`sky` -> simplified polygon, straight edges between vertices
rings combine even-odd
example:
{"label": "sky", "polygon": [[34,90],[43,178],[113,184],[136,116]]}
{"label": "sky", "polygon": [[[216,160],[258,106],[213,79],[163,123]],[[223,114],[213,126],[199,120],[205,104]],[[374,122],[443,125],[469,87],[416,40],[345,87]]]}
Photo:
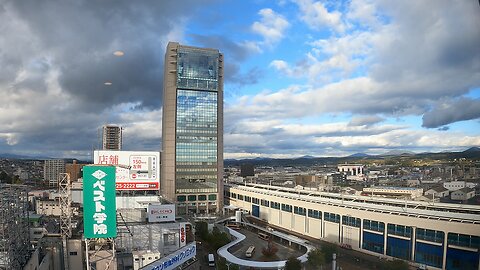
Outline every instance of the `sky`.
{"label": "sky", "polygon": [[[118,124],[124,127],[124,150],[161,150],[163,64],[166,45],[170,40],[193,46],[217,48],[224,54],[225,75],[224,96],[224,158],[249,158],[262,157],[285,158],[304,156],[344,156],[356,153],[380,154],[393,150],[420,152],[461,151],[480,144],[480,6],[477,0],[425,0],[421,1],[359,0],[342,1],[284,0],[218,1],[94,0],[0,0],[0,152],[24,155],[90,159],[93,149],[99,147],[99,128],[105,124]],[[125,54],[120,57],[112,53],[119,49]]]}

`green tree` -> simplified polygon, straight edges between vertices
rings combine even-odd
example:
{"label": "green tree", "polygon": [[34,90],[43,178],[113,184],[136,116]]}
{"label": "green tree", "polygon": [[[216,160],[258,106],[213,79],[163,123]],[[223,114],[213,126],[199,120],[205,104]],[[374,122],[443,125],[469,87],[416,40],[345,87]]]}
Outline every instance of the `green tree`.
{"label": "green tree", "polygon": [[227,262],[224,258],[220,257],[219,258],[217,261],[217,270],[239,270],[239,269],[238,265],[230,263]]}
{"label": "green tree", "polygon": [[12,183],[12,179],[11,178],[6,172],[2,170],[0,174],[0,182],[10,184]]}
{"label": "green tree", "polygon": [[301,270],[302,268],[301,262],[296,258],[295,257],[291,257],[286,261],[285,268],[283,269],[288,270]]}
{"label": "green tree", "polygon": [[321,246],[321,251],[324,255],[325,261],[326,263],[330,263],[333,259],[333,254],[336,253],[337,253],[337,246],[333,244],[327,243],[326,243]]}
{"label": "green tree", "polygon": [[408,270],[409,268],[409,267],[408,263],[402,260],[391,260],[393,261],[389,261],[385,262],[382,268],[382,269],[387,270]]}
{"label": "green tree", "polygon": [[208,224],[205,222],[197,222],[195,223],[196,235],[197,233],[199,237],[204,240],[207,240],[209,232],[208,231]]}
{"label": "green tree", "polygon": [[315,250],[310,251],[307,256],[308,260],[307,262],[308,268],[309,269],[320,269],[325,263],[326,262],[325,255],[322,251],[318,249],[313,249]]}

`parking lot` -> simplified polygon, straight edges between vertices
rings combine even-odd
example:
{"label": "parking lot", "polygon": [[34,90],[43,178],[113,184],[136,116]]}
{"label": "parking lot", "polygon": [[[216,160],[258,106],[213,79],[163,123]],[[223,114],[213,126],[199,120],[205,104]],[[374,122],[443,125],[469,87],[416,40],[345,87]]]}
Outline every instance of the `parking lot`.
{"label": "parking lot", "polygon": [[[278,250],[276,253],[276,255],[270,258],[266,258],[262,253],[262,249],[267,247],[268,241],[259,238],[257,233],[243,228],[239,230],[240,233],[245,235],[246,239],[229,249],[229,252],[238,257],[246,260],[263,261],[282,260],[286,260],[290,257],[298,257],[302,255],[307,251],[303,250],[299,250],[295,249],[290,246],[286,242],[282,243],[277,242],[273,240],[273,243]],[[249,246],[253,246],[251,245],[255,246],[255,251],[250,259],[246,257],[245,253]]]}

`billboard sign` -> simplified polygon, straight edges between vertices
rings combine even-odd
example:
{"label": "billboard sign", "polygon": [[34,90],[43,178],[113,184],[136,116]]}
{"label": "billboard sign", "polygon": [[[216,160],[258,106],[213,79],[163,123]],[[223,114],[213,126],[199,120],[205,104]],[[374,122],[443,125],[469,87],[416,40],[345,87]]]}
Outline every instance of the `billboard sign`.
{"label": "billboard sign", "polygon": [[149,204],[147,208],[148,214],[148,218],[149,222],[170,222],[175,221],[175,205],[173,204]]}
{"label": "billboard sign", "polygon": [[84,234],[85,238],[109,238],[116,237],[117,233],[116,222],[116,202],[115,179],[115,173],[116,171],[114,166],[83,166],[83,187],[84,227]]}
{"label": "billboard sign", "polygon": [[126,151],[104,150],[96,150],[94,153],[94,164],[103,165],[116,165],[116,190],[159,190],[160,164],[160,152],[140,151]]}
{"label": "billboard sign", "polygon": [[188,245],[180,249],[176,252],[162,258],[156,261],[149,264],[140,270],[166,270],[175,269],[196,256],[196,244],[197,243],[193,242]]}

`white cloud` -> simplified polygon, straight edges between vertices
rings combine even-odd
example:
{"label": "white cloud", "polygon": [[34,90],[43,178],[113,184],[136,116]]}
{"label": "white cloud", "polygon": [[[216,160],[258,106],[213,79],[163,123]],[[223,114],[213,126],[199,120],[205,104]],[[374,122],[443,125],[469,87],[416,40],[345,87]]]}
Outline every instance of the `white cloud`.
{"label": "white cloud", "polygon": [[281,15],[268,8],[264,8],[266,9],[262,9],[257,13],[261,16],[261,20],[254,22],[251,27],[252,31],[262,36],[264,40],[262,43],[270,47],[274,45],[283,39],[285,30],[289,27],[288,21]]}
{"label": "white cloud", "polygon": [[346,30],[346,26],[342,21],[342,14],[338,11],[331,11],[330,13],[323,3],[319,1],[305,0],[295,0],[300,9],[301,15],[301,19],[311,28],[315,30],[322,30],[326,28],[330,28],[338,32],[342,33]]}

